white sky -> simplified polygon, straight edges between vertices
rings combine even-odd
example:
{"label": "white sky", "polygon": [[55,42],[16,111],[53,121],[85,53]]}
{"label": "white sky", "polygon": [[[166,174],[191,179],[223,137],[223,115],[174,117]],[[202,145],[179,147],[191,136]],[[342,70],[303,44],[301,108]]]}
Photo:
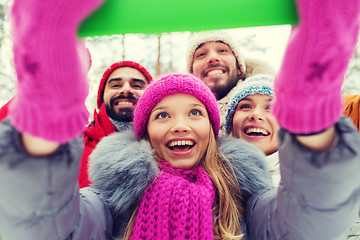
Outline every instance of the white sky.
{"label": "white sky", "polygon": [[[285,25],[281,26],[274,26],[232,29],[226,30],[236,42],[249,36],[254,36],[254,44],[266,48],[266,53],[258,52],[250,52],[246,49],[240,48],[240,52],[247,57],[258,58],[270,63],[277,69],[279,68],[290,32],[290,25]],[[92,68],[101,65],[109,66],[114,62],[120,60],[119,56],[122,51],[115,52],[118,46],[112,47],[106,41],[105,46],[88,44],[92,57]],[[190,33],[172,33],[171,36],[173,46],[171,50],[173,60],[175,57],[176,70],[180,72],[186,73],[186,52],[189,36]],[[144,39],[139,35],[131,35],[131,34],[126,37],[127,46],[126,44],[127,58],[129,60],[138,61],[148,56],[150,50],[150,57],[155,57],[149,61],[155,61],[156,52],[152,54],[151,49],[149,50],[149,46],[144,43]],[[6,66],[0,69],[0,73],[5,73],[9,75],[13,74],[12,63],[10,58],[11,54],[11,47],[1,48],[0,55],[2,65]],[[0,90],[0,105],[4,104],[13,96],[11,95],[1,94]],[[96,80],[89,82],[96,82],[102,76],[94,76],[88,75]],[[95,92],[97,89],[97,85],[90,90]],[[6,39],[6,44],[10,47],[10,41]],[[0,81],[8,81],[8,79],[0,78]],[[7,35],[10,27],[6,27]],[[157,42],[151,44],[157,46]],[[90,95],[94,95],[96,93],[90,93]],[[117,45],[121,45],[118,41]],[[9,84],[15,84],[10,82]]]}

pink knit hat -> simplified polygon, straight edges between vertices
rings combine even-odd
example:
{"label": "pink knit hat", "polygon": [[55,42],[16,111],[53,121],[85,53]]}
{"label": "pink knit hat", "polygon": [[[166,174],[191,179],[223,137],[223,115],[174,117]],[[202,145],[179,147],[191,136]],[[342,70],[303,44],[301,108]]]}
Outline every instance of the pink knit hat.
{"label": "pink knit hat", "polygon": [[178,74],[170,74],[165,76],[151,84],[140,98],[137,104],[134,115],[134,128],[137,139],[142,139],[145,135],[150,114],[152,110],[161,100],[167,96],[181,93],[191,95],[200,100],[206,107],[213,130],[216,138],[218,136],[220,123],[219,111],[218,110],[216,98],[212,92],[203,81],[192,75]]}
{"label": "pink knit hat", "polygon": [[149,84],[153,79],[151,75],[145,67],[140,64],[136,62],[130,61],[120,61],[113,64],[109,67],[106,70],[103,74],[99,86],[97,98],[97,106],[99,109],[103,101],[103,94],[106,82],[111,73],[117,69],[123,67],[129,67],[134,68],[140,71],[145,77],[148,81]]}

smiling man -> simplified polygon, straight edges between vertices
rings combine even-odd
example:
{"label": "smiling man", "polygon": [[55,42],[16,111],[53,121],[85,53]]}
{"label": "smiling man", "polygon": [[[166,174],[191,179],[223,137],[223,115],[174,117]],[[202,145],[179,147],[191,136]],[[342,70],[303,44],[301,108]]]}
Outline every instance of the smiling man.
{"label": "smiling man", "polygon": [[124,66],[116,69],[110,74],[105,84],[104,90],[99,88],[98,99],[98,107],[101,106],[102,102],[104,103],[106,110],[107,115],[114,121],[116,128],[117,122],[132,122],[134,110],[136,106],[137,101],[144,91],[149,82],[142,71],[138,70],[138,68],[128,67]]}
{"label": "smiling man", "polygon": [[191,40],[188,49],[188,71],[203,80],[217,97],[221,120],[221,133],[223,134],[225,131],[224,125],[227,106],[232,96],[243,80],[251,76],[262,73],[263,74],[275,74],[273,67],[261,60],[245,58],[239,51],[239,50],[235,43],[227,33],[223,31],[209,31],[195,34]]}
{"label": "smiling man", "polygon": [[116,132],[127,130],[133,127],[133,115],[138,100],[145,90],[148,85],[152,80],[152,76],[147,70],[147,69],[138,63],[130,61],[121,61],[113,64],[104,72],[99,85],[97,100],[97,108],[94,112],[93,120],[87,128],[83,135],[84,139],[84,150],[82,158],[79,179],[80,187],[87,187],[91,183],[88,177],[88,166],[89,156],[100,140],[104,137]]}

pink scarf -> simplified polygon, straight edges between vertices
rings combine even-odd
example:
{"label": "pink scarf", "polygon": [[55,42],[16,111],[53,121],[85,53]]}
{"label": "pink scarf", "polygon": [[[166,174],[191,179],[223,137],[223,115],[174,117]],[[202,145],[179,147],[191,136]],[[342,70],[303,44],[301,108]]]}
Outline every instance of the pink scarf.
{"label": "pink scarf", "polygon": [[151,184],[147,188],[141,200],[139,210],[132,233],[131,239],[213,239],[213,221],[212,210],[215,194],[215,190],[212,181],[201,165],[192,170],[185,170],[177,169],[168,163],[162,160],[159,165],[161,171],[157,179]]}

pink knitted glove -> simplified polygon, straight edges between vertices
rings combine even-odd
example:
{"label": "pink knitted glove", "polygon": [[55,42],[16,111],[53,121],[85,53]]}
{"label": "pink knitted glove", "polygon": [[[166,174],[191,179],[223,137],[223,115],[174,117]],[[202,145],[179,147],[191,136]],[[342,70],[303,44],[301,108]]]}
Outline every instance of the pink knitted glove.
{"label": "pink knitted glove", "polygon": [[273,112],[282,127],[290,132],[298,134],[307,134],[319,132],[326,129],[336,123],[343,110],[341,92],[341,88],[347,66],[354,50],[359,32],[359,26],[360,0],[296,0],[301,24],[293,28],[290,40],[286,50],[280,71],[277,75],[274,88],[276,97],[273,106]]}
{"label": "pink knitted glove", "polygon": [[73,138],[80,134],[88,122],[88,112],[84,103],[88,93],[88,85],[86,77],[89,60],[84,60],[84,56],[88,57],[84,44],[77,39],[77,29],[82,20],[101,4],[102,0],[15,0],[11,11],[14,59],[17,76],[17,92],[12,104],[9,115],[14,126],[21,132],[25,132],[44,139],[61,143]]}

